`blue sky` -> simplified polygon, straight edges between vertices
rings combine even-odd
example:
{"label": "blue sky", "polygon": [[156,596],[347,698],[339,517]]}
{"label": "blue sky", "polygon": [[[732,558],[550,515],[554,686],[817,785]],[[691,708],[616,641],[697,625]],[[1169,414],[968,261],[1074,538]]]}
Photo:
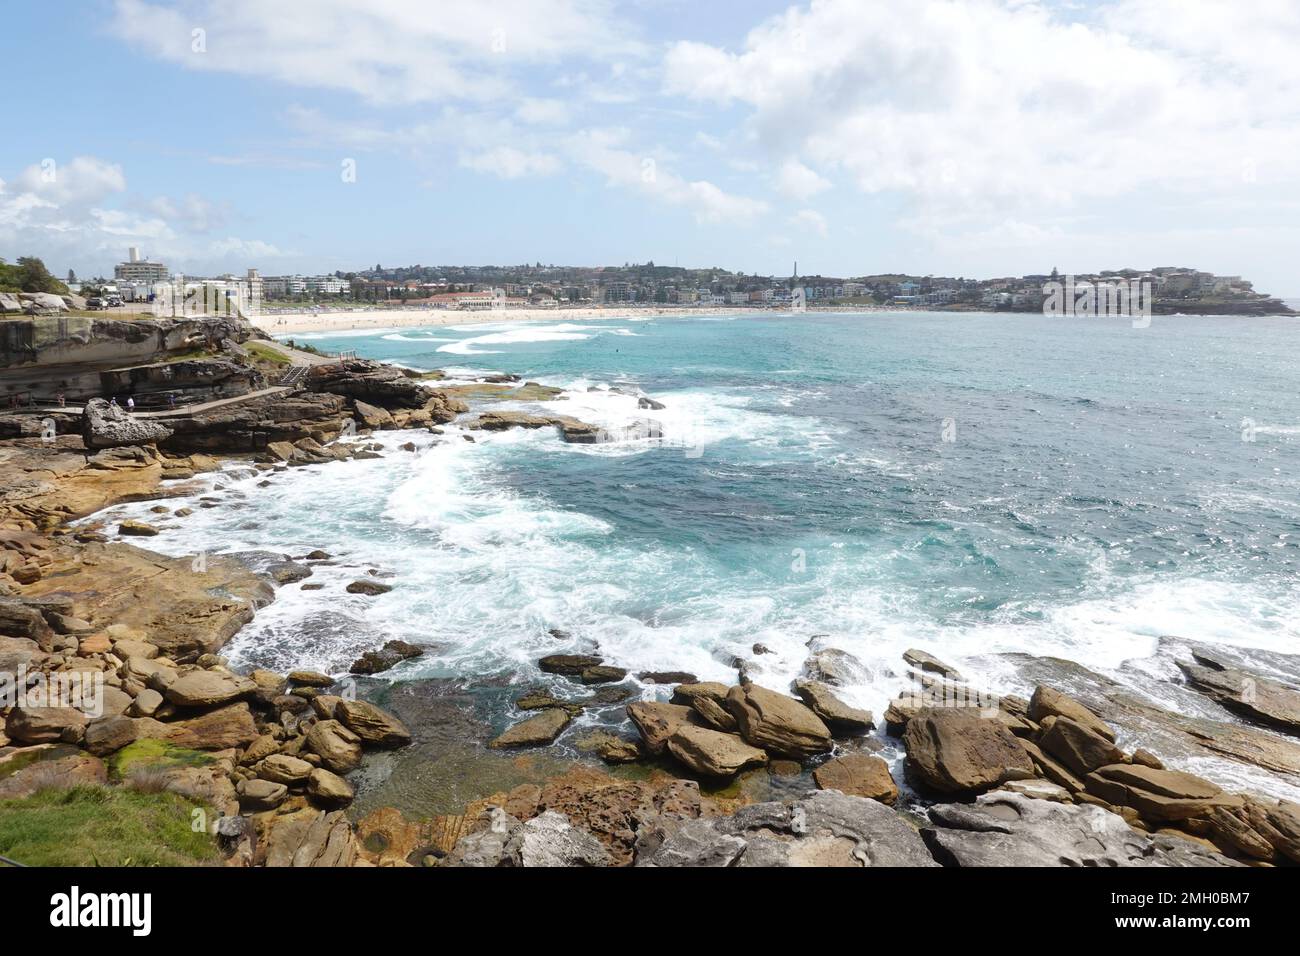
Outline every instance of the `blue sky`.
{"label": "blue sky", "polygon": [[548,262],[595,265],[647,260],[766,273],[860,274],[891,271],[978,276],[1182,264],[1249,277],[1274,294],[1299,296],[1300,122],[1300,5],[1288,0],[1108,0],[1091,4],[968,0],[862,0],[803,3],[562,0],[427,3],[414,0],[186,0],[83,0],[9,10],[7,126],[0,144],[0,257],[37,253],[57,272],[106,273],[131,244],[191,275],[257,267],[266,275],[407,264]]}

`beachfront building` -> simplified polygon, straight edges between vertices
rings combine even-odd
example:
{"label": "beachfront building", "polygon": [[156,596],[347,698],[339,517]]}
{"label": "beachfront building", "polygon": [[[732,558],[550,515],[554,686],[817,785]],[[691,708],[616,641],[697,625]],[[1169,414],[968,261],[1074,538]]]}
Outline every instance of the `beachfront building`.
{"label": "beachfront building", "polygon": [[166,265],[159,262],[151,262],[141,257],[138,247],[129,247],[127,260],[116,265],[114,269],[115,280],[144,283],[146,286],[169,279],[170,273]]}

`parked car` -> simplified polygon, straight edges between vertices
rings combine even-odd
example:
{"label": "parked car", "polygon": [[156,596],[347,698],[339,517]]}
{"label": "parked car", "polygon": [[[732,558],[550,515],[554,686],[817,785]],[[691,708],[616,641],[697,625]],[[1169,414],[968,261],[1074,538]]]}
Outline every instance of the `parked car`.
{"label": "parked car", "polygon": [[86,308],[93,311],[104,310],[108,308],[106,301],[102,298],[97,296],[91,296],[86,301]]}
{"label": "parked car", "polygon": [[107,306],[115,308],[123,306],[123,301],[118,295],[110,295],[107,300]]}

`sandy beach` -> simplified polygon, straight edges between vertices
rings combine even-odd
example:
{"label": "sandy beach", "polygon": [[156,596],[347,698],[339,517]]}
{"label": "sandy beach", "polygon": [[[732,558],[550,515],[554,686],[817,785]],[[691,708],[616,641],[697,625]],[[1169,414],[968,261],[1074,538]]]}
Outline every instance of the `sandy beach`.
{"label": "sandy beach", "polygon": [[389,309],[284,313],[266,313],[250,318],[253,325],[272,335],[363,330],[372,331],[395,328],[531,321],[564,322],[641,318],[664,315],[734,315],[761,310],[738,307],[625,307],[619,308],[516,309],[474,311],[447,309]]}

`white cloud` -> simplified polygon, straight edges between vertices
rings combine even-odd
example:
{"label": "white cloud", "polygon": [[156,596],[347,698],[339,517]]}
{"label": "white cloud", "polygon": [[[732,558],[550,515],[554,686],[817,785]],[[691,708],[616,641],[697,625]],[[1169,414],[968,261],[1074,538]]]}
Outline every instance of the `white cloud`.
{"label": "white cloud", "polygon": [[227,72],[276,80],[299,86],[349,91],[375,102],[394,103],[494,99],[512,91],[511,75],[520,68],[579,60],[612,61],[643,54],[644,48],[615,23],[607,0],[445,0],[434,6],[422,0],[324,0],[305,10],[299,5],[251,0],[192,0],[171,6],[148,0],[117,0],[111,27],[118,35],[150,54],[195,70]]}
{"label": "white cloud", "polygon": [[814,232],[823,237],[828,235],[828,226],[826,218],[820,213],[811,209],[802,209],[789,218],[789,222],[794,226]]}
{"label": "white cloud", "polygon": [[782,164],[777,175],[777,188],[787,197],[797,200],[804,201],[829,188],[831,184],[823,177],[796,159],[791,159]]}
{"label": "white cloud", "polygon": [[1032,218],[1090,200],[1153,191],[1196,193],[1241,191],[1246,169],[1256,169],[1259,181],[1296,186],[1300,180],[1300,100],[1293,52],[1300,43],[1300,6],[1289,0],[1234,4],[1212,0],[1124,0],[1101,7],[1089,23],[1069,21],[1065,9],[996,0],[882,0],[869,4],[824,0],[772,17],[752,30],[738,52],[689,41],[672,45],[664,62],[665,93],[725,107],[747,106],[749,135],[779,168],[776,178],[783,190],[811,181],[786,159],[799,154],[823,170],[841,169],[865,193],[902,192],[937,220],[957,214],[1006,219],[1008,209]]}
{"label": "white cloud", "polygon": [[596,129],[579,133],[569,142],[571,160],[604,176],[610,185],[630,189],[668,204],[689,207],[698,223],[747,223],[764,214],[769,207],[764,201],[728,193],[708,180],[689,181],[669,170],[656,155],[640,155],[623,147],[629,138],[628,131],[620,129]]}
{"label": "white cloud", "polygon": [[570,108],[564,101],[546,98],[525,98],[515,110],[515,115],[521,122],[539,125],[561,125],[567,122],[570,116]]}
{"label": "white cloud", "polygon": [[463,155],[460,160],[461,165],[481,173],[489,173],[504,179],[517,179],[522,177],[551,175],[561,169],[558,157],[542,152],[529,152],[508,146],[500,146],[480,153]]}

